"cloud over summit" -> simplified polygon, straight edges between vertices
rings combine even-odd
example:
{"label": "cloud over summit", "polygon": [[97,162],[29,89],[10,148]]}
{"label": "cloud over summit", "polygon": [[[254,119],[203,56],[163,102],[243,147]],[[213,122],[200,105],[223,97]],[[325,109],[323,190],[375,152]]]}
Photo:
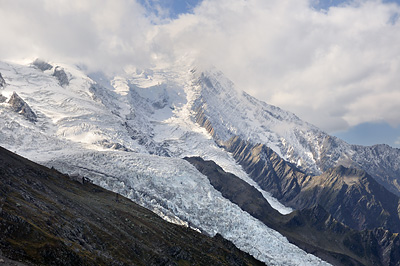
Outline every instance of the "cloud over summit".
{"label": "cloud over summit", "polygon": [[205,0],[194,9],[192,14],[182,14],[175,19],[163,19],[161,24],[156,25],[144,7],[134,1],[123,0],[79,1],[9,1],[1,0],[0,19],[3,26],[0,53],[1,58],[33,56],[87,64],[93,67],[118,69],[130,64],[147,66],[153,63],[154,58],[173,60],[185,54],[195,55],[205,63],[214,65],[232,79],[238,87],[263,100],[294,112],[302,118],[330,132],[341,130],[364,122],[385,121],[395,126],[400,124],[400,45],[399,5],[374,0],[354,1],[321,10],[316,7],[315,1],[212,0]]}

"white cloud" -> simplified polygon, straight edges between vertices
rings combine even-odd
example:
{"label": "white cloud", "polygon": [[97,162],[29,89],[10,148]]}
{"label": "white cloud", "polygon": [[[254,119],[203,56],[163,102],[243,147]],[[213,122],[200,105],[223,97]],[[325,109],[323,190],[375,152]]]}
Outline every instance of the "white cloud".
{"label": "white cloud", "polygon": [[238,1],[214,0],[205,2],[195,10],[195,14],[185,16],[163,27],[160,34],[165,41],[167,33],[171,39],[165,42],[173,45],[172,51],[178,54],[188,50],[197,52],[199,56],[223,70],[239,87],[268,102],[290,110],[307,120],[328,131],[337,131],[363,122],[385,120],[393,125],[400,125],[400,107],[400,99],[397,95],[399,91],[400,78],[398,74],[400,70],[400,23],[393,23],[393,19],[400,10],[397,5],[384,4],[379,1],[358,1],[354,4],[332,8],[325,12],[318,11],[310,7],[309,1],[280,1],[246,0]]}
{"label": "white cloud", "polygon": [[350,4],[319,11],[312,8],[309,0],[206,0],[194,10],[194,14],[181,15],[178,19],[170,21],[161,18],[162,25],[154,25],[155,17],[146,16],[144,8],[132,0],[76,0],[62,1],[40,0],[36,1],[22,0],[7,1],[0,0],[0,22],[2,26],[2,37],[0,41],[0,58],[28,56],[39,56],[56,60],[78,61],[94,66],[113,69],[130,64],[149,64],[154,53],[159,58],[171,60],[188,53],[198,56],[205,63],[217,66],[242,89],[263,100],[294,112],[301,117],[328,131],[337,131],[364,122],[383,120],[395,126],[400,124],[400,45],[400,24],[397,20],[400,9],[396,4],[385,4],[377,0],[358,0]]}
{"label": "white cloud", "polygon": [[0,43],[0,58],[6,59],[37,56],[77,63],[81,62],[91,66],[114,67],[134,61],[139,64],[148,62],[149,51],[147,43],[147,35],[152,26],[144,14],[145,9],[134,1],[124,0],[87,0],[83,1],[75,0],[39,0],[35,1],[23,0],[16,0],[12,1],[0,0],[0,22],[2,26],[2,37]]}

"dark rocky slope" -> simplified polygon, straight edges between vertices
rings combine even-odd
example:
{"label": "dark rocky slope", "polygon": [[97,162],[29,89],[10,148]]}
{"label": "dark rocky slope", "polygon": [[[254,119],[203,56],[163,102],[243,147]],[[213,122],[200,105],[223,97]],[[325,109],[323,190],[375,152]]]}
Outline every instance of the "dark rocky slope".
{"label": "dark rocky slope", "polygon": [[62,68],[58,66],[56,67],[55,68],[53,74],[54,77],[56,77],[61,87],[62,86],[68,86],[69,84],[69,80],[67,75],[63,68]]}
{"label": "dark rocky slope", "polygon": [[[5,88],[6,83],[3,77],[2,76],[1,72],[0,75],[0,88],[1,90],[4,86]],[[0,93],[0,103],[1,103],[5,102],[7,98],[5,97]]]}
{"label": "dark rocky slope", "polygon": [[56,171],[36,164],[0,147],[0,255],[30,265],[264,265],[219,236],[211,238],[187,228],[167,223],[156,215],[123,197],[87,182],[82,183]]}
{"label": "dark rocky slope", "polygon": [[6,101],[8,99],[0,93],[0,103],[2,103]]}
{"label": "dark rocky slope", "polygon": [[278,231],[284,235],[293,243],[306,250],[335,265],[400,265],[400,241],[399,236],[381,228],[370,230],[357,231],[346,226],[336,220],[320,205],[316,205],[310,208],[297,211],[285,216],[274,210],[264,198],[259,191],[244,181],[232,174],[226,172],[212,161],[205,161],[198,157],[184,158],[191,163],[201,172],[208,177],[213,187],[220,191],[223,196],[240,206],[242,209],[263,222],[268,226]]}
{"label": "dark rocky slope", "polygon": [[[400,149],[391,147],[385,144],[379,144],[368,147],[357,145],[352,145],[354,151],[354,155],[352,161],[353,166],[364,170],[377,180],[376,181],[382,185],[390,191],[400,197],[400,168],[399,163],[400,153]],[[370,158],[380,158],[375,160]]]}
{"label": "dark rocky slope", "polygon": [[387,190],[364,171],[339,166],[331,169],[319,176],[311,176],[304,173],[291,164],[282,159],[271,149],[261,144],[253,145],[236,137],[225,143],[225,148],[232,153],[238,163],[242,165],[244,169],[260,186],[286,205],[298,209],[309,208],[316,205],[320,205],[339,221],[357,230],[370,229],[382,227],[393,232],[400,232],[399,205],[399,198]]}
{"label": "dark rocky slope", "polygon": [[53,68],[53,66],[48,63],[47,62],[40,59],[37,59],[31,64],[42,71],[44,71],[49,70]]}
{"label": "dark rocky slope", "polygon": [[8,102],[8,103],[11,107],[13,111],[22,115],[27,119],[32,122],[36,122],[37,121],[37,117],[30,107],[18,94],[14,92],[10,98]]}
{"label": "dark rocky slope", "polygon": [[0,74],[0,88],[3,88],[6,84],[6,83],[3,77],[2,76],[1,72]]}

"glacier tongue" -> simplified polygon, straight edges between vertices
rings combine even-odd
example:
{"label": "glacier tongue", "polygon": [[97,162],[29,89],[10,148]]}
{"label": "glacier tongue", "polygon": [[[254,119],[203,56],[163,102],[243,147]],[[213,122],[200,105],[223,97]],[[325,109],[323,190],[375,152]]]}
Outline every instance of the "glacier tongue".
{"label": "glacier tongue", "polygon": [[67,173],[74,174],[78,173],[92,179],[95,183],[128,197],[144,206],[170,218],[174,222],[189,221],[190,226],[197,228],[210,235],[220,234],[240,248],[269,265],[329,265],[323,261],[289,243],[286,238],[279,234],[245,212],[225,198],[211,186],[207,178],[201,174],[191,165],[182,159],[121,152],[91,152],[68,155],[49,161],[45,163]]}

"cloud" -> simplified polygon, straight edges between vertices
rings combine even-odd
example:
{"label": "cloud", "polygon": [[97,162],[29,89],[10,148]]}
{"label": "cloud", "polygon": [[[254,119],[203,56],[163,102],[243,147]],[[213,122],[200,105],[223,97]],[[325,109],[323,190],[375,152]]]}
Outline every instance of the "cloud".
{"label": "cloud", "polygon": [[64,0],[55,1],[49,0],[40,0],[36,1],[22,0],[9,1],[1,0],[0,21],[2,28],[2,37],[0,43],[0,57],[5,59],[37,56],[76,63],[84,63],[92,67],[97,66],[103,68],[114,67],[134,61],[140,64],[148,61],[149,52],[146,44],[147,40],[147,35],[152,26],[146,17],[144,8],[134,1],[124,0],[115,1],[111,0],[87,0],[83,1],[75,0],[68,1]]}
{"label": "cloud", "polygon": [[211,64],[222,70],[237,86],[260,99],[288,110],[329,132],[339,131],[364,122],[385,121],[393,126],[400,125],[400,74],[400,37],[399,6],[376,0],[356,0],[322,10],[315,7],[316,0],[204,0],[189,14],[183,14],[174,19],[164,18],[169,10],[157,10],[162,15],[159,19],[134,0],[55,0],[16,0],[12,1],[0,0],[0,22],[2,26],[2,37],[0,41],[0,58],[35,56],[75,63],[83,63],[93,68],[116,71],[129,64],[143,66],[154,64],[154,59],[172,61],[189,54],[205,64]]}
{"label": "cloud", "polygon": [[[168,53],[181,54],[185,51],[197,54],[199,58],[218,67],[234,81],[237,86],[253,95],[270,103],[292,111],[301,117],[330,132],[340,130],[364,122],[379,120],[385,120],[393,125],[399,125],[400,119],[400,101],[398,95],[400,78],[398,74],[400,69],[399,60],[400,23],[392,20],[400,13],[399,5],[385,4],[379,1],[358,1],[323,10],[314,9],[308,1],[282,1],[242,0],[236,1],[216,0],[210,1],[206,0],[195,10],[194,15],[187,15],[161,27],[158,38],[173,47]],[[168,50],[164,45],[163,52]]]}

